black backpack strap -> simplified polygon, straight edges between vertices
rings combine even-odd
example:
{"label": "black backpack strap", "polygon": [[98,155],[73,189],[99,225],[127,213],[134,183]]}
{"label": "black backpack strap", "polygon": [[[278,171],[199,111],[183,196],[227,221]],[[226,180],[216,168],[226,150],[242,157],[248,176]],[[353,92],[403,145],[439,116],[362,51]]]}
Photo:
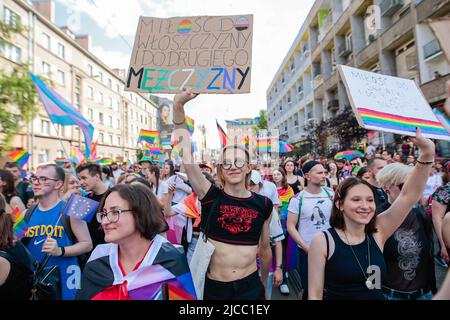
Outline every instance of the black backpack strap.
{"label": "black backpack strap", "polygon": [[33,204],[35,205],[30,206],[27,210],[24,217],[25,222],[27,222],[28,223],[33,213],[38,206],[38,204]]}
{"label": "black backpack strap", "polygon": [[67,205],[67,202],[64,202],[64,203],[60,210],[61,220],[61,222],[66,233],[70,241],[74,244],[77,242],[77,238],[75,236],[71,227],[70,217],[64,214],[63,214],[65,209]]}
{"label": "black backpack strap", "polygon": [[325,236],[326,241],[326,245],[327,249],[325,250],[327,250],[326,255],[326,260],[328,260],[329,254],[329,242],[328,233],[326,231],[322,231]]}

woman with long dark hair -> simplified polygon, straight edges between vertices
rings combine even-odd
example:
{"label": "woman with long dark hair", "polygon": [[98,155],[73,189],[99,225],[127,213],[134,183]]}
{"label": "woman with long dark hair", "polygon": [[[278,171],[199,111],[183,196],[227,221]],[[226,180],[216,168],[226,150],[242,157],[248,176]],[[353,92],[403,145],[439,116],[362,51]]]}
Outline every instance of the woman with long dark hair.
{"label": "woman with long dark hair", "polygon": [[291,159],[287,159],[283,164],[284,171],[285,169],[287,182],[289,185],[293,190],[294,194],[296,194],[302,190],[303,190],[304,186],[304,179],[294,173],[295,171],[295,164],[293,160]]}
{"label": "woman with long dark hair", "polygon": [[16,190],[14,182],[14,176],[10,171],[6,170],[0,170],[0,190],[5,198],[7,208],[9,206],[13,210],[17,207],[21,213],[25,212],[26,208],[19,196]]}
{"label": "woman with long dark hair", "polygon": [[417,164],[396,199],[388,209],[376,216],[375,196],[370,184],[365,181],[352,177],[345,180],[338,186],[335,194],[330,221],[331,228],[315,236],[311,244],[309,252],[308,268],[315,271],[308,274],[309,299],[384,299],[381,286],[386,270],[386,266],[383,254],[385,243],[400,226],[422,195],[435,154],[435,147],[432,141],[423,137],[421,131],[417,128],[416,137],[411,139],[421,151]]}

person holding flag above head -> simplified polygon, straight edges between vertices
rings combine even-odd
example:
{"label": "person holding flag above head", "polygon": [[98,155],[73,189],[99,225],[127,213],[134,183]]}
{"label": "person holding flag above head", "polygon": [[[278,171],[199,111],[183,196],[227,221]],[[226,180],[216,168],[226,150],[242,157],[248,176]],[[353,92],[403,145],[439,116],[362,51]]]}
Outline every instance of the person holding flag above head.
{"label": "person holding flag above head", "polygon": [[[184,105],[198,95],[183,87],[183,91],[175,95],[173,120],[175,127],[174,135],[182,151],[182,161],[192,187],[201,202],[201,209],[200,236],[190,264],[193,273],[197,296],[206,300],[264,300],[267,296],[266,289],[270,264],[272,259],[269,230],[273,205],[269,199],[248,190],[248,179],[251,173],[250,155],[246,149],[235,145],[225,146],[222,151],[217,172],[222,184],[223,190],[218,188],[206,179],[198,165],[193,162],[189,133],[185,124],[185,118]],[[261,278],[259,277],[256,259],[258,249],[260,258]],[[202,258],[205,253],[210,261]],[[208,248],[204,252],[201,248]]]}
{"label": "person holding flag above head", "polygon": [[23,240],[30,252],[40,264],[49,255],[47,266],[58,266],[61,274],[62,294],[62,299],[67,300],[74,299],[76,291],[79,287],[81,272],[78,264],[77,257],[91,250],[92,244],[86,222],[77,217],[69,217],[70,212],[80,213],[83,208],[79,204],[67,205],[60,197],[60,191],[63,187],[65,178],[64,169],[54,164],[46,164],[38,167],[36,175],[31,178],[34,193],[40,203],[29,208],[25,214],[25,220],[28,225],[28,230]]}

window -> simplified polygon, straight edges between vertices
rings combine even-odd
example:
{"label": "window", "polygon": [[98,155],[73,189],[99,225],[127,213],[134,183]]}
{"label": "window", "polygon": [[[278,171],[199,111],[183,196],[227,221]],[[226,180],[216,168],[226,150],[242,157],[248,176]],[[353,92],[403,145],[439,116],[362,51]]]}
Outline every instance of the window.
{"label": "window", "polygon": [[3,20],[5,23],[7,25],[14,28],[18,27],[19,24],[20,26],[20,16],[19,16],[14,12],[10,9],[6,7],[4,7],[4,13]]}
{"label": "window", "polygon": [[16,63],[21,63],[21,50],[20,48],[8,43],[4,43],[1,47],[0,45],[0,53],[6,58]]}
{"label": "window", "polygon": [[57,150],[57,158],[64,158],[65,156],[65,154],[63,150]]}
{"label": "window", "polygon": [[351,52],[352,48],[352,33],[350,32],[348,33],[347,33],[345,37],[346,49],[350,50]]}
{"label": "window", "polygon": [[99,92],[99,94],[98,98],[99,96],[98,100],[99,98],[98,102],[101,104],[103,104],[104,100],[103,99],[103,93]]}
{"label": "window", "polygon": [[64,59],[65,57],[65,49],[64,45],[63,45],[60,43],[58,43],[58,56]]}
{"label": "window", "polygon": [[50,122],[45,120],[41,120],[41,134],[49,135],[50,131]]}
{"label": "window", "polygon": [[49,162],[49,150],[47,149],[43,149],[39,152],[38,157],[38,162],[41,163]]}
{"label": "window", "polygon": [[100,143],[104,143],[104,134],[102,133],[99,134],[99,139]]}
{"label": "window", "polygon": [[116,84],[116,92],[119,93],[120,93],[120,88],[119,84]]}
{"label": "window", "polygon": [[109,116],[108,119],[108,124],[111,128],[113,125],[113,120],[112,116]]}
{"label": "window", "polygon": [[51,39],[49,35],[45,33],[42,34],[43,38],[43,45],[47,50],[51,51]]}
{"label": "window", "polygon": [[113,135],[109,135],[109,144],[112,145],[113,145]]}
{"label": "window", "polygon": [[91,98],[91,101],[94,97],[94,92],[93,88],[89,86],[88,89],[88,96],[90,100]]}
{"label": "window", "polygon": [[93,121],[93,110],[94,109],[90,108],[88,110],[88,119],[92,121]]}
{"label": "window", "polygon": [[121,143],[121,137],[118,136],[117,139],[117,143],[120,147]]}
{"label": "window", "polygon": [[115,111],[120,112],[120,105],[118,100],[115,100]]}
{"label": "window", "polygon": [[50,77],[51,68],[49,64],[43,61],[42,64],[42,71],[43,75],[47,76],[45,77]]}
{"label": "window", "polygon": [[102,124],[104,123],[104,114],[101,112],[99,112],[99,123]]}
{"label": "window", "polygon": [[113,106],[113,100],[110,96],[109,101],[109,107],[112,108]]}
{"label": "window", "polygon": [[63,71],[59,70],[57,72],[57,83],[63,86],[65,85],[65,75]]}
{"label": "window", "polygon": [[57,128],[57,135],[60,137],[65,137],[65,127],[61,125],[57,125],[56,130]]}
{"label": "window", "polygon": [[292,71],[296,68],[295,67],[294,61],[292,61],[290,66],[290,70]]}
{"label": "window", "polygon": [[116,124],[116,129],[120,129],[121,128],[120,123],[120,119],[117,119]]}
{"label": "window", "polygon": [[108,86],[111,90],[112,88],[112,80],[110,79],[108,79]]}
{"label": "window", "polygon": [[143,115],[140,115],[140,122],[143,123],[144,122],[143,117]]}
{"label": "window", "polygon": [[291,103],[291,94],[289,93],[287,98],[287,102],[290,103]]}
{"label": "window", "polygon": [[102,84],[103,82],[103,73],[101,72],[99,72],[99,80]]}
{"label": "window", "polygon": [[80,110],[81,102],[80,98],[80,94],[78,93],[79,92],[75,93],[75,106],[77,110]]}

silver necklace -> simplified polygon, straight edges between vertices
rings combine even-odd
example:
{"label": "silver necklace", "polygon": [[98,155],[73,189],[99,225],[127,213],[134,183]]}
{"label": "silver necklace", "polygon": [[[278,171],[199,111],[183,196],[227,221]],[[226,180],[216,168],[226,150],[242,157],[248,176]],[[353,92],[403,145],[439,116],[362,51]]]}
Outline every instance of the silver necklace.
{"label": "silver necklace", "polygon": [[[366,273],[362,267],[362,266],[358,258],[353,249],[351,244],[348,239],[345,231],[344,230],[344,235],[346,239],[347,243],[351,250],[361,270],[363,275],[366,280],[365,284],[368,289],[372,289],[374,288],[374,284],[369,280]],[[366,237],[368,246],[368,260],[369,266],[371,265],[370,254],[370,238],[369,238],[366,233]]]}

